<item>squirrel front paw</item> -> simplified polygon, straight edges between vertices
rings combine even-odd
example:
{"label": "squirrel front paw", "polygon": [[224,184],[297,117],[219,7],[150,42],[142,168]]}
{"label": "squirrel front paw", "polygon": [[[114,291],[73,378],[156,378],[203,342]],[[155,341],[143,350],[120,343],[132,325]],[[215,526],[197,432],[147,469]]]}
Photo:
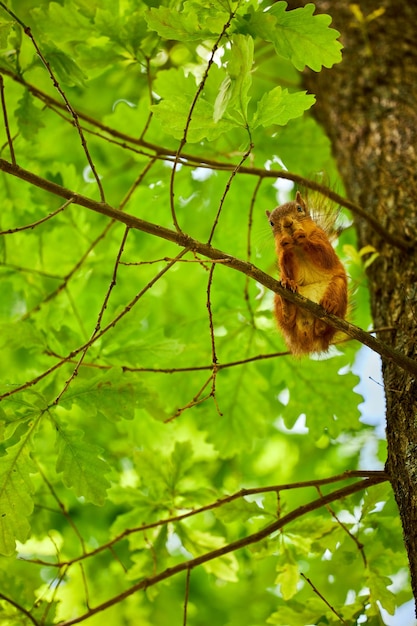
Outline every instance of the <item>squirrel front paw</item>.
{"label": "squirrel front paw", "polygon": [[298,230],[293,233],[293,239],[295,243],[300,244],[304,242],[306,238],[306,233],[302,230]]}
{"label": "squirrel front paw", "polygon": [[287,234],[282,236],[280,242],[281,247],[286,247],[293,244],[293,240],[291,236]]}
{"label": "squirrel front paw", "polygon": [[328,298],[324,297],[320,303],[320,304],[328,313],[337,314],[338,308],[338,304],[335,300]]}
{"label": "squirrel front paw", "polygon": [[290,290],[294,292],[298,292],[298,286],[297,284],[294,280],[287,278],[283,279],[281,279],[281,285],[285,288]]}

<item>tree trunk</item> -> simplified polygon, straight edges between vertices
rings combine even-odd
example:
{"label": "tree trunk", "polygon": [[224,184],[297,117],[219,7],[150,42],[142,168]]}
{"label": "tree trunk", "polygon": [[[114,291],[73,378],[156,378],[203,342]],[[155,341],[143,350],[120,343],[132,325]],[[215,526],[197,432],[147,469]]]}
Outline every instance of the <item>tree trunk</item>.
{"label": "tree trunk", "polygon": [[[306,71],[304,78],[306,87],[318,96],[314,113],[331,139],[334,153],[349,198],[377,217],[386,230],[404,237],[414,243],[417,229],[417,49],[415,36],[417,20],[417,3],[392,0],[360,0],[355,13],[354,5],[344,0],[316,0],[317,11],[327,13],[333,17],[332,26],[340,31],[344,50],[342,63],[318,74]],[[400,513],[409,561],[413,593],[417,600],[417,384],[415,379],[393,363],[383,360],[383,372],[386,400],[388,456],[386,465]],[[378,235],[364,219],[355,218],[359,248],[371,244],[380,254],[368,271],[372,315],[375,328],[392,328],[380,334],[380,338],[411,358],[416,359],[417,315],[417,254],[415,246],[407,250],[394,247]],[[307,2],[289,2],[289,8],[295,8]]]}

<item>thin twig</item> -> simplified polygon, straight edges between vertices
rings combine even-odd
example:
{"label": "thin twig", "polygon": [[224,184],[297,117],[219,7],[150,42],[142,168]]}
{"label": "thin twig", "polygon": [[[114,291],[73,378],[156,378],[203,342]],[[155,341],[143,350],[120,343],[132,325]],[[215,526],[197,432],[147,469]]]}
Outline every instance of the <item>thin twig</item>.
{"label": "thin twig", "polygon": [[[191,259],[182,259],[177,262],[182,263],[197,263],[204,266],[206,264],[224,264],[228,263],[228,259],[216,259],[212,260],[202,259],[198,257]],[[162,258],[147,261],[129,262],[120,262],[120,265],[129,266],[136,266],[149,265],[164,262],[171,262],[173,257],[164,257]]]}
{"label": "thin twig", "polygon": [[[342,529],[350,538],[354,542],[358,549],[361,554],[363,561],[365,567],[367,567],[367,561],[366,556],[364,550],[364,546],[357,538],[338,517],[330,505],[326,505],[326,508],[338,524]],[[321,486],[315,486],[320,496],[322,497],[322,493],[320,487]]]}
{"label": "thin twig", "polygon": [[[256,199],[262,183],[262,179],[263,178],[259,177],[253,191],[249,208],[248,222],[247,237],[247,245],[246,260],[249,264],[251,261],[252,254],[251,243],[252,229],[253,219],[253,215]],[[249,295],[249,286],[250,282],[248,276],[246,276],[245,281],[244,293],[244,297],[250,318],[253,328],[254,326],[254,313],[253,309]]]}
{"label": "thin twig", "polygon": [[212,373],[211,380],[212,384],[211,391],[211,395],[214,401],[219,416],[223,416],[219,408],[216,398],[216,387],[217,365],[218,361],[216,351],[216,345],[214,329],[213,316],[211,301],[211,293],[213,281],[213,277],[216,265],[212,264],[210,268],[207,289],[207,298],[206,305],[208,313],[209,326],[211,346],[212,362]]}
{"label": "thin twig", "polygon": [[113,289],[116,285],[117,273],[121,256],[123,252],[127,237],[130,229],[126,226],[122,239],[114,266],[112,279],[105,295],[103,303],[99,312],[95,328],[89,340],[85,345],[84,349],[81,352],[80,357],[73,371],[68,379],[66,380],[62,389],[53,402],[52,405],[58,405],[62,397],[67,390],[72,382],[78,374],[80,368],[89,349],[93,344],[95,338],[101,330],[101,322]]}
{"label": "thin twig", "polygon": [[186,573],[185,592],[184,602],[183,619],[183,626],[187,626],[187,621],[188,603],[189,599],[190,583],[191,568],[188,568]]}
{"label": "thin twig", "polygon": [[[150,107],[154,103],[153,97],[152,85],[151,74],[151,67],[150,58],[147,56],[145,60],[146,64],[146,71],[148,91],[149,103]],[[153,112],[154,111],[150,110],[146,121],[140,136],[139,141],[143,141],[146,134],[149,128],[153,116]]]}
{"label": "thin twig", "polygon": [[58,594],[59,588],[65,579],[68,570],[68,566],[64,566],[59,576],[50,581],[48,588],[49,590],[52,589],[52,595],[49,602],[46,603],[45,608],[43,612],[41,622],[40,621],[41,626],[45,626],[48,615],[54,605],[55,599]]}
{"label": "thin twig", "polygon": [[41,626],[37,620],[32,616],[30,612],[16,602],[10,598],[9,598],[2,593],[0,591],[0,599],[1,599],[8,603],[23,614],[36,626]]}
{"label": "thin twig", "polygon": [[19,227],[8,229],[9,230],[0,231],[0,236],[3,235],[13,234],[19,232],[25,231],[26,230],[33,229],[43,223],[53,218],[58,214],[64,210],[73,202],[73,198],[71,198],[68,200],[56,210],[44,217],[32,223]]}
{"label": "thin twig", "polygon": [[221,212],[227,195],[229,191],[233,180],[239,171],[243,164],[249,156],[253,148],[253,144],[250,143],[249,147],[245,153],[242,157],[239,163],[233,170],[225,186],[215,218],[212,227],[212,228],[207,242],[210,246],[212,241],[216,227],[217,227]]}
{"label": "thin twig", "polygon": [[[212,369],[212,365],[203,365],[201,366],[194,366],[170,368],[135,367],[131,366],[121,366],[122,372],[136,372],[153,373],[172,374],[188,372],[204,371],[208,371]],[[286,351],[267,354],[262,354],[230,362],[222,363],[217,363],[217,370],[219,371],[227,368],[244,365],[257,361],[288,356],[292,353]],[[98,369],[109,370],[113,368],[113,365],[94,363],[83,363],[83,366]],[[64,357],[51,350],[47,350],[44,354],[62,360]],[[70,359],[66,362],[71,363],[75,362]]]}
{"label": "thin twig", "polygon": [[123,211],[128,203],[132,197],[134,192],[140,186],[144,179],[147,174],[156,162],[156,157],[155,156],[151,157],[150,156],[150,160],[143,169],[128,191],[125,196],[122,200],[119,205],[119,210]]}
{"label": "thin twig", "polygon": [[80,561],[79,565],[84,588],[85,602],[87,609],[91,610],[89,596],[89,592],[87,580],[83,563],[81,562]]}
{"label": "thin twig", "polygon": [[182,232],[176,216],[175,205],[174,198],[175,200],[175,179],[177,168],[182,150],[186,143],[193,113],[197,104],[197,102],[203,90],[207,80],[209,72],[214,62],[215,55],[217,51],[221,41],[229,27],[234,16],[234,12],[231,12],[228,19],[216,41],[212,49],[204,72],[195,94],[189,110],[184,128],[183,135],[178,148],[175,154],[173,165],[170,178],[170,205],[173,222],[177,232]]}
{"label": "thin twig", "polygon": [[76,111],[72,106],[54,74],[50,64],[43,54],[34,37],[30,27],[25,24],[19,17],[2,2],[0,2],[0,6],[21,26],[24,32],[31,41],[39,57],[47,71],[52,82],[55,88],[58,92],[65,103],[65,107],[69,112],[73,120],[73,123],[79,135],[83,149],[99,190],[101,201],[105,202],[104,192],[99,175],[98,175],[93,161],[90,154],[84,134],[80,126],[78,113]]}
{"label": "thin twig", "polygon": [[57,504],[61,512],[73,530],[79,541],[81,546],[82,552],[86,554],[85,542],[82,536],[74,522],[68,512],[65,506],[59,498],[52,485],[46,476],[40,464],[35,459],[34,461],[40,474],[42,478]]}
{"label": "thin twig", "polygon": [[[213,375],[212,373],[197,393],[188,403],[175,411],[175,413],[165,420],[164,419],[164,423],[169,423],[178,418],[183,413],[187,410],[204,402],[213,396],[211,392],[205,396],[201,397],[203,392],[212,380]],[[213,367],[211,365],[210,369]]]}
{"label": "thin twig", "polygon": [[318,590],[316,586],[312,583],[313,582],[302,573],[301,574],[301,575],[304,579],[311,587],[316,595],[322,600],[340,621],[344,625],[348,626],[348,624],[343,618],[334,608],[327,600]]}
{"label": "thin twig", "polygon": [[2,75],[0,73],[0,90],[1,102],[3,113],[4,124],[12,163],[16,165],[16,160],[15,155],[12,138],[10,132],[5,98],[4,87],[4,80]]}

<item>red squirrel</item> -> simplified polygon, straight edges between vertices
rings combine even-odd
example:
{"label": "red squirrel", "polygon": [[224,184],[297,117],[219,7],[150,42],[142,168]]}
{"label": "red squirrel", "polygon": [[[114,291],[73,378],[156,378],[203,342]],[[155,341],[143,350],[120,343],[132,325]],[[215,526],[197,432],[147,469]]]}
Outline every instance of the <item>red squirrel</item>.
{"label": "red squirrel", "polygon": [[[347,310],[347,278],[345,269],[335,252],[327,234],[314,220],[301,194],[297,191],[295,200],[277,207],[272,212],[266,211],[274,236],[282,286],[300,294],[319,304],[328,312],[344,318]],[[336,330],[306,311],[287,301],[279,295],[275,293],[275,316],[289,350],[295,355],[327,351]]]}

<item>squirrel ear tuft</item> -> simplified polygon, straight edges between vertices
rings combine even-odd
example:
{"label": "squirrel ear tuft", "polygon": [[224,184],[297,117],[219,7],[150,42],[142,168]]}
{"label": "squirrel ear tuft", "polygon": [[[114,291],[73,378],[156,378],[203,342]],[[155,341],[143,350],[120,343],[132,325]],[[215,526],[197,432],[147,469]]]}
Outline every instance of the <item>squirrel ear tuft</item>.
{"label": "squirrel ear tuft", "polygon": [[271,213],[270,211],[266,210],[266,214],[268,218],[270,217]]}
{"label": "squirrel ear tuft", "polygon": [[296,199],[295,197],[296,202],[302,203],[304,202],[300,192],[298,190],[296,193]]}

